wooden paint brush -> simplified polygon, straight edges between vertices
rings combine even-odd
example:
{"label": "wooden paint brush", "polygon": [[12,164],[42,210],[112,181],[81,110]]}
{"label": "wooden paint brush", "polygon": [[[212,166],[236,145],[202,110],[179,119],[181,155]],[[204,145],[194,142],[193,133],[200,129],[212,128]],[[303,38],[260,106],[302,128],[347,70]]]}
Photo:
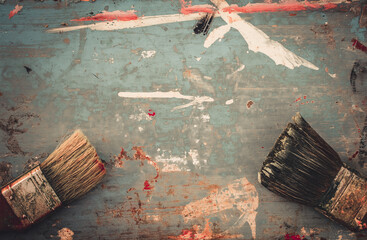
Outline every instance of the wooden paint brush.
{"label": "wooden paint brush", "polygon": [[353,231],[359,231],[367,228],[367,181],[356,172],[348,168],[341,160],[338,155],[301,116],[298,112],[293,118],[293,123],[289,123],[276,142],[273,148],[267,157],[259,173],[259,180],[261,184],[271,191],[287,199],[313,207],[327,217],[340,223],[347,227]]}
{"label": "wooden paint brush", "polygon": [[98,184],[106,172],[104,165],[99,158],[95,149],[81,130],[76,130],[73,134],[51,153],[43,163],[7,184],[1,188],[0,201],[0,231],[13,230],[22,230],[27,228],[55,210],[63,204],[67,204],[85,194]]}

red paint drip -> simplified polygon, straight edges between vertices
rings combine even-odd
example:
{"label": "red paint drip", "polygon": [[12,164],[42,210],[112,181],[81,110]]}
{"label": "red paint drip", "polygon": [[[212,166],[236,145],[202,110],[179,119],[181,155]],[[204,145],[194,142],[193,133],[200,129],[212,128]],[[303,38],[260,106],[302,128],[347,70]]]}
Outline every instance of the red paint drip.
{"label": "red paint drip", "polygon": [[301,237],[300,235],[292,235],[286,234],[284,240],[303,240],[304,236]]}
{"label": "red paint drip", "polygon": [[117,11],[110,12],[104,11],[101,13],[97,14],[93,16],[88,17],[84,17],[77,19],[73,19],[70,21],[111,21],[115,20],[120,21],[127,21],[134,20],[138,19],[138,16],[134,13],[136,12],[135,10],[131,10],[125,11],[115,10]]}
{"label": "red paint drip", "polygon": [[144,183],[144,187],[143,190],[152,190],[154,187],[151,185],[150,184],[148,180],[147,179]]}
{"label": "red paint drip", "polygon": [[353,44],[353,48],[354,46],[355,48],[360,50],[366,53],[367,53],[367,47],[358,41],[357,39],[353,38],[352,40]]}
{"label": "red paint drip", "polygon": [[150,108],[148,114],[150,116],[155,116],[155,114],[157,113],[153,112]]}
{"label": "red paint drip", "polygon": [[22,11],[20,10],[24,7],[17,4],[14,9],[10,11],[9,15],[9,19],[10,19],[20,11]]}
{"label": "red paint drip", "polygon": [[355,158],[359,153],[358,149],[350,158],[349,156],[349,160],[351,160]]}
{"label": "red paint drip", "polygon": [[223,9],[224,12],[230,12],[228,13],[237,12],[246,13],[267,12],[271,12],[294,11],[304,11],[309,10],[320,9],[329,10],[337,7],[339,5],[330,3],[320,4],[313,4],[309,3],[306,1],[303,2],[281,3],[261,3],[253,4],[249,3],[245,6],[240,7],[237,5],[230,5],[230,6]]}

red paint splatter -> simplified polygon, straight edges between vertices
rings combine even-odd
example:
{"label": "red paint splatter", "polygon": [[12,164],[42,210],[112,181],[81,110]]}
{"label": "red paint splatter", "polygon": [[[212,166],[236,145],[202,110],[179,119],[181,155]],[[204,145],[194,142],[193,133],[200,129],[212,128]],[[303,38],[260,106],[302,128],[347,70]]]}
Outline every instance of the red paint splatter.
{"label": "red paint splatter", "polygon": [[196,5],[192,6],[191,3],[191,1],[188,2],[184,0],[180,0],[181,4],[181,8],[180,12],[185,15],[197,12],[210,13],[214,13],[215,9],[213,6],[207,4],[205,5]]}
{"label": "red paint splatter", "polygon": [[352,40],[353,44],[353,48],[354,46],[355,48],[360,50],[366,53],[367,53],[367,47],[358,41],[357,39],[353,38]]}
{"label": "red paint splatter", "polygon": [[148,115],[151,116],[155,116],[156,113],[153,111],[151,110],[153,109],[149,109]]}
{"label": "red paint splatter", "polygon": [[300,235],[292,235],[286,234],[284,240],[303,240],[304,238],[304,236],[301,237]]}
{"label": "red paint splatter", "polygon": [[127,21],[134,20],[138,19],[138,16],[134,13],[136,12],[135,10],[131,10],[125,11],[115,10],[117,11],[110,12],[104,11],[101,13],[97,14],[93,16],[88,17],[84,17],[77,19],[73,19],[70,21],[111,21],[115,20],[120,21]]}
{"label": "red paint splatter", "polygon": [[17,4],[14,9],[10,11],[9,15],[9,19],[10,19],[20,11],[22,11],[20,10],[24,7]]}
{"label": "red paint splatter", "polygon": [[349,156],[349,160],[351,160],[355,158],[359,153],[358,149],[350,158]]}
{"label": "red paint splatter", "polygon": [[144,187],[143,190],[150,190],[154,188],[152,185],[151,186],[149,182],[147,179],[144,183]]}
{"label": "red paint splatter", "polygon": [[255,103],[251,100],[249,100],[246,105],[248,109]]}
{"label": "red paint splatter", "polygon": [[337,7],[339,5],[330,3],[322,4],[313,4],[309,3],[306,1],[303,2],[280,3],[261,3],[253,4],[249,3],[245,6],[239,7],[239,6],[235,4],[230,6],[223,9],[224,12],[230,12],[228,13],[237,12],[245,13],[266,12],[271,12],[294,11],[304,11],[309,10],[320,9],[329,10]]}
{"label": "red paint splatter", "polygon": [[154,161],[143,151],[141,146],[135,146],[131,149],[135,151],[133,157],[130,157],[124,149],[125,148],[121,148],[121,152],[118,156],[114,156],[115,162],[114,162],[116,167],[123,167],[124,160],[140,160],[141,162],[141,166],[143,166],[144,165],[143,161],[147,160],[146,161],[155,168],[156,172],[156,176],[152,179],[151,180],[147,180],[144,182],[144,186],[143,190],[150,190],[154,188],[154,183],[158,181],[157,180],[159,177],[160,169],[157,163]]}

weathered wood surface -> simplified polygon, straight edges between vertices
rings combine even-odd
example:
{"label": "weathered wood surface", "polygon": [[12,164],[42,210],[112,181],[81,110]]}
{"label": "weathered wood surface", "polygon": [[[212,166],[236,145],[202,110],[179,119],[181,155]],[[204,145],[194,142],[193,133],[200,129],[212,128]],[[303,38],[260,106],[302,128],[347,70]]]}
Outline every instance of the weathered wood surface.
{"label": "weathered wood surface", "polygon": [[[351,72],[356,60],[364,61],[366,53],[353,47],[351,40],[355,38],[366,45],[366,29],[359,26],[359,5],[346,11],[314,11],[240,14],[243,18],[291,51],[319,68],[315,70],[303,66],[292,69],[277,64],[265,54],[250,51],[243,37],[233,28],[209,48],[203,47],[206,36],[193,34],[194,20],[139,28],[108,31],[95,31],[88,29],[59,33],[47,33],[49,29],[90,23],[69,20],[97,14],[106,9],[110,11],[135,9],[138,16],[149,16],[179,14],[181,7],[180,1],[98,1],[66,4],[66,1],[22,1],[23,10],[9,20],[8,14],[18,2],[6,1],[0,8],[0,158],[0,179],[3,183],[25,171],[52,152],[64,135],[77,127],[83,130],[107,164],[108,173],[101,185],[83,198],[65,207],[24,233],[0,233],[0,239],[59,239],[58,230],[68,228],[74,232],[74,239],[185,239],[182,234],[190,232],[196,233],[196,239],[253,239],[284,239],[286,234],[304,236],[308,239],[366,239],[366,233],[355,234],[332,222],[310,208],[284,200],[265,189],[257,182],[257,173],[270,149],[290,118],[298,111],[340,155],[345,162],[367,176],[366,81],[362,67],[356,68],[355,93],[350,81]],[[173,109],[192,101],[181,98],[125,98],[117,96],[119,92],[158,92],[176,91],[186,96],[206,96],[214,100]],[[157,164],[159,171],[147,160],[126,160],[127,155],[131,157],[141,149]],[[225,24],[221,17],[215,17],[208,33]],[[227,1],[243,7],[248,1]],[[213,4],[209,1],[193,1],[192,5],[203,4]],[[127,152],[120,155],[122,147]],[[24,66],[33,70],[28,73]]]}

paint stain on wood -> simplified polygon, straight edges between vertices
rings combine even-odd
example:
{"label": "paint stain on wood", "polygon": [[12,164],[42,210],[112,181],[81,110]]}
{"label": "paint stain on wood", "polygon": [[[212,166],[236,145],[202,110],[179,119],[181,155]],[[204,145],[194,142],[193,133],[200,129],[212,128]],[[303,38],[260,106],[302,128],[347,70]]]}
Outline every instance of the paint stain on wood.
{"label": "paint stain on wood", "polygon": [[8,182],[12,179],[11,168],[12,168],[12,164],[8,162],[0,162],[0,186]]}
{"label": "paint stain on wood", "polygon": [[315,37],[321,38],[325,38],[327,41],[328,47],[332,48],[330,49],[335,49],[336,45],[335,39],[334,37],[334,33],[330,25],[328,24],[323,24],[321,25],[317,25],[313,26],[310,30],[315,33]]}
{"label": "paint stain on wood", "polygon": [[255,103],[251,100],[249,100],[246,105],[248,109],[252,107],[251,106]]}
{"label": "paint stain on wood", "polygon": [[6,146],[11,153],[10,155],[15,155],[20,154],[24,155],[27,153],[23,151],[22,150],[16,138],[16,135],[25,133],[28,129],[20,129],[20,128],[23,124],[23,120],[27,120],[33,118],[39,118],[39,116],[31,113],[23,113],[25,114],[12,115],[7,119],[0,119],[0,128],[8,137],[7,141],[6,142]]}
{"label": "paint stain on wood", "polygon": [[359,41],[357,39],[353,38],[351,42],[353,43],[353,47],[366,53],[367,53],[367,47]]}

